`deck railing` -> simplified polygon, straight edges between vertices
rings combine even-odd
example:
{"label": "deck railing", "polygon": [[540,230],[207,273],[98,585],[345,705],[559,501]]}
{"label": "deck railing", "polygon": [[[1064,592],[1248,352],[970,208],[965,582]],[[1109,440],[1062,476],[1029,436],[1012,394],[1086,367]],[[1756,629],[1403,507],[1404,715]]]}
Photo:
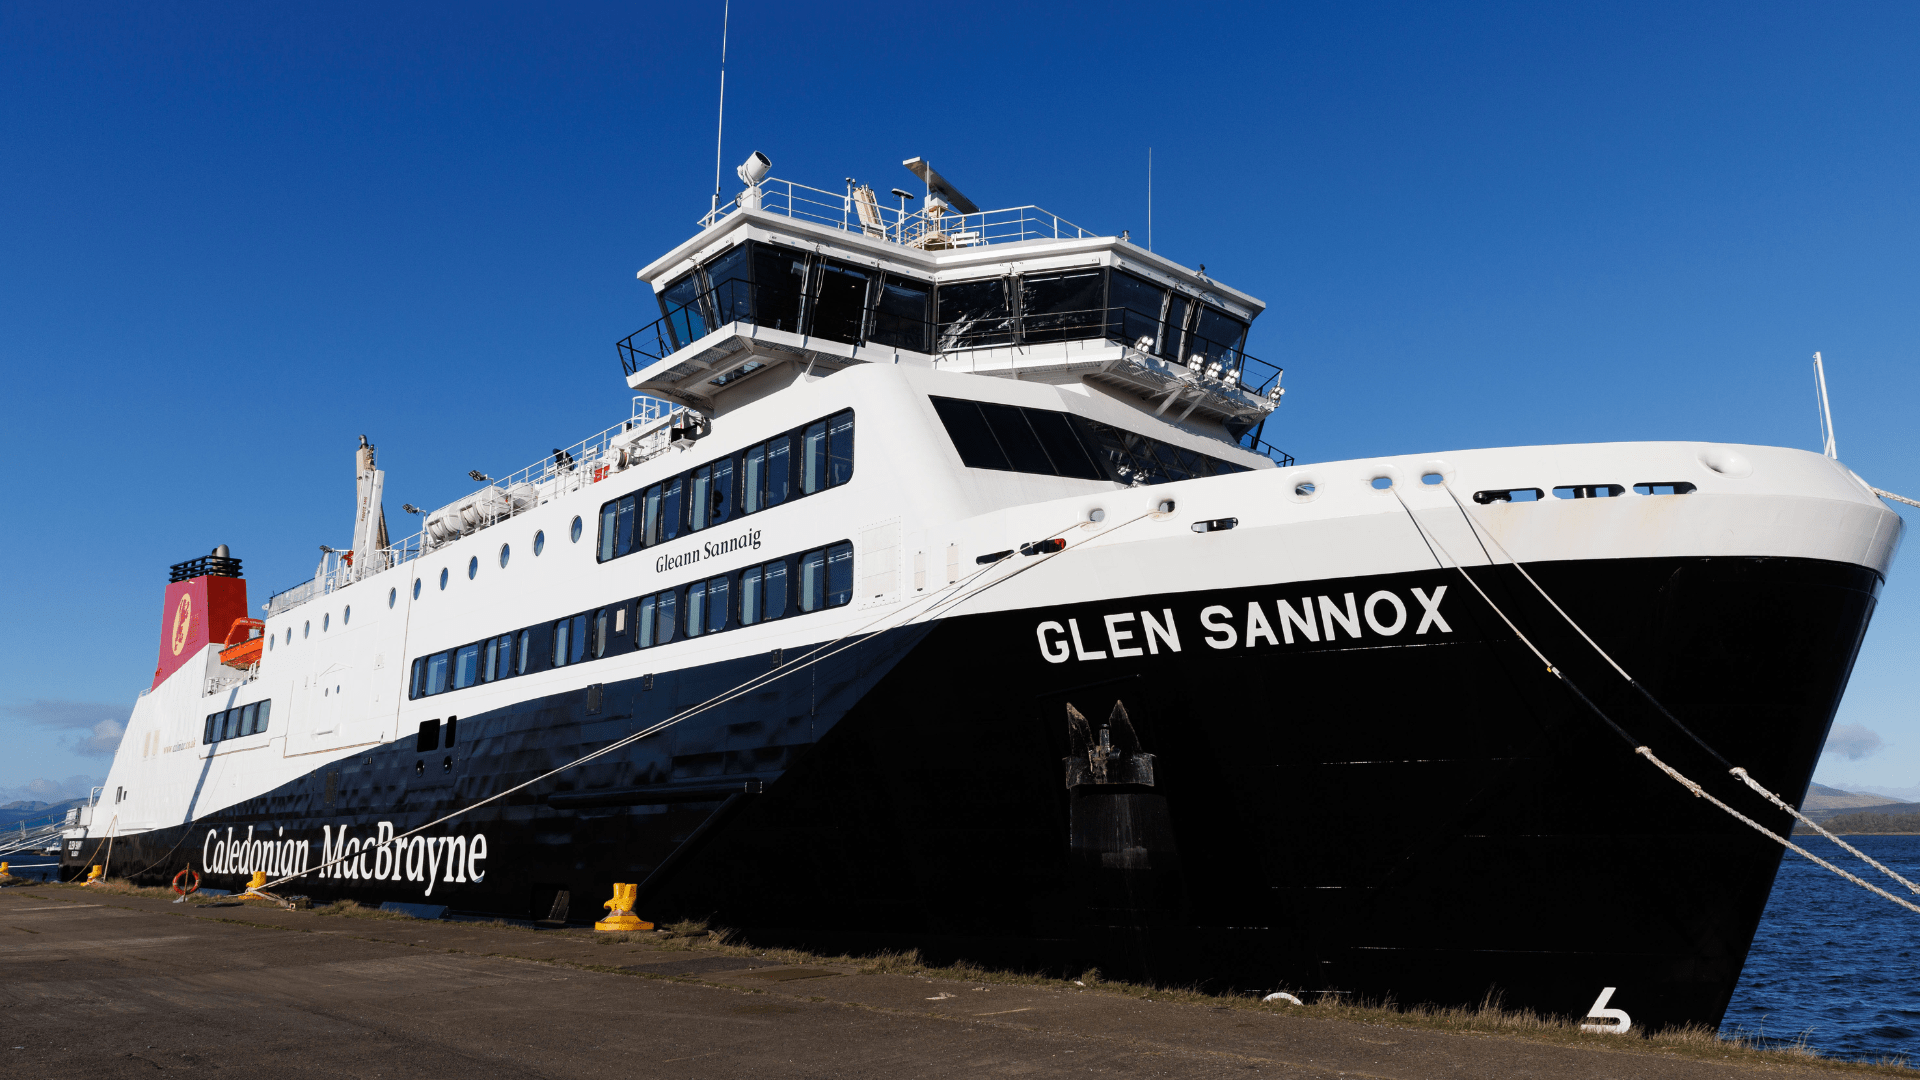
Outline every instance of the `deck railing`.
{"label": "deck railing", "polygon": [[417,559],[447,543],[590,486],[668,450],[688,410],[642,395],[634,397],[632,416],[625,422],[553,453],[503,479],[486,478],[480,491],[422,515],[422,530],[369,554],[363,565],[355,566],[353,552],[325,549],[313,577],[271,595],[264,607],[270,617]]}
{"label": "deck railing", "polygon": [[966,213],[944,212],[936,215],[882,204],[877,193],[865,219],[856,200],[856,186],[850,183],[844,192],[837,193],[770,177],[699,219],[700,226],[707,227],[745,208],[807,221],[893,243],[930,250],[942,250],[1043,239],[1087,238],[1097,235],[1039,207],[1030,205]]}

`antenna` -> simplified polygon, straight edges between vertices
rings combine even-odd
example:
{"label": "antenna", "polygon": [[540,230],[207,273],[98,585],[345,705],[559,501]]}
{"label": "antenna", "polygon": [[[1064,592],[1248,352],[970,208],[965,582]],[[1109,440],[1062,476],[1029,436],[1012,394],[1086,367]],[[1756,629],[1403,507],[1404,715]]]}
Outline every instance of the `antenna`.
{"label": "antenna", "polygon": [[1153,248],[1152,231],[1152,163],[1153,149],[1149,146],[1147,158],[1147,197],[1148,241],[1147,248],[1151,252]]}
{"label": "antenna", "polygon": [[721,191],[721,181],[722,139],[724,128],[724,112],[725,70],[728,26],[730,19],[730,0],[725,0],[723,7],[723,35],[720,74],[719,108],[716,138],[716,162],[715,185],[710,213],[716,213]]}
{"label": "antenna", "polygon": [[1822,356],[1817,352],[1813,355],[1823,440],[1823,454],[1831,459],[1837,459],[1837,455]]}

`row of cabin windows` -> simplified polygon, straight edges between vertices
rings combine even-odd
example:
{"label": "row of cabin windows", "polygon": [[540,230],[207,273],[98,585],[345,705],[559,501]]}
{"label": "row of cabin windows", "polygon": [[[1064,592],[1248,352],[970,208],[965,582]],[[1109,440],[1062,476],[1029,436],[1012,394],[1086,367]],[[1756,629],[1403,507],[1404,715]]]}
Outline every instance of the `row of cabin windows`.
{"label": "row of cabin windows", "polygon": [[234,738],[263,732],[267,730],[271,703],[269,699],[207,715],[202,743],[211,744]]}
{"label": "row of cabin windows", "polygon": [[600,506],[596,558],[603,562],[849,482],[853,473],[854,413],[848,410],[789,431],[724,458],[707,463]]}
{"label": "row of cabin windows", "polygon": [[1248,466],[1220,459],[1070,413],[935,396],[930,399],[963,462],[967,467],[1139,484],[1154,484],[1250,470]]}
{"label": "row of cabin windows", "polygon": [[409,686],[409,698],[420,698],[516,676],[849,604],[853,588],[853,546],[844,541],[730,572],[414,659]]}
{"label": "row of cabin windows", "polygon": [[1248,322],[1195,296],[1164,287],[1123,270],[1095,267],[934,284],[760,241],[746,241],[720,253],[664,288],[658,298],[676,347],[682,347],[736,320],[852,344],[874,344],[925,352],[1036,342],[1108,338],[1181,363],[1196,355],[1237,368],[1248,329]]}

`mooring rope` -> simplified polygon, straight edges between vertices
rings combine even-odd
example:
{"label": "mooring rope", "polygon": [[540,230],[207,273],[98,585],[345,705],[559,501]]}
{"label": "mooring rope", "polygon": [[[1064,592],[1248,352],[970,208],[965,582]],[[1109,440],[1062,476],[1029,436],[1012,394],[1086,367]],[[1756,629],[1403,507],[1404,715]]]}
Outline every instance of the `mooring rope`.
{"label": "mooring rope", "polygon": [[[1815,863],[1887,899],[1920,914],[1920,907],[1814,855],[1708,793],[1696,783],[1662,761],[1645,745],[1638,745],[1636,740],[1586,695],[1535,646],[1460,564],[1435,537],[1431,537],[1396,489],[1395,495],[1423,540],[1464,578],[1515,634],[1582,703],[1633,748],[1634,753],[1641,756],[1699,797],[1706,799],[1738,820]],[[1651,701],[1677,726],[1715,758],[1725,764],[1727,760],[1676,719],[1604,651],[1525,571],[1489,531],[1488,537],[1567,622],[1617,671]],[[1747,784],[1836,842],[1912,889],[1911,883],[1807,819],[1751,779],[1742,768],[1734,767],[1732,772]],[[1448,493],[1467,520],[1478,543],[1480,530],[1448,485]]]}
{"label": "mooring rope", "polygon": [[1920,502],[1909,498],[1877,488],[1869,488],[1878,496],[1915,507],[1920,507]]}
{"label": "mooring rope", "polygon": [[[1165,518],[1169,514],[1156,510],[1139,515],[1052,552],[1039,552],[1042,557],[996,579],[973,586],[976,581],[1013,558],[1013,549],[967,576],[912,601],[891,616],[884,616],[815,648],[799,658],[753,678],[654,725],[526,781],[382,842],[392,845],[583,764],[647,738],[674,725],[821,662],[892,629],[898,629],[923,616],[932,615],[1047,562],[1146,518]],[[266,883],[261,888],[266,890],[361,856],[357,851]],[[1080,521],[1049,534],[1046,541],[1061,539],[1066,533],[1095,523]],[[924,611],[914,612],[914,606],[928,604]],[[892,625],[875,626],[893,619]]]}
{"label": "mooring rope", "polygon": [[1682,722],[1587,633],[1577,620],[1568,614],[1508,550],[1489,529],[1477,521],[1452,489],[1443,481],[1443,486],[1478,540],[1482,534],[1572,628],[1629,684],[1671,723],[1752,790],[1849,853],[1874,867],[1915,893],[1920,894],[1919,886],[1834,834],[1754,779],[1744,767],[1736,766]]}

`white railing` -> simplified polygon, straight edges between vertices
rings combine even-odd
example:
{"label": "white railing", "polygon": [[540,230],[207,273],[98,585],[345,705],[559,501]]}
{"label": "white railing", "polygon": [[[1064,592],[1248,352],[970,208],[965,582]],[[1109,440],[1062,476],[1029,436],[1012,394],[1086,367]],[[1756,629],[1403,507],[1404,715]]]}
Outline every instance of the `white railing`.
{"label": "white railing", "polygon": [[709,226],[746,206],[900,244],[935,250],[1044,239],[1084,238],[1097,235],[1037,206],[1024,206],[965,214],[949,212],[935,215],[877,204],[878,224],[863,224],[854,197],[855,188],[851,183],[843,195],[775,178],[769,178],[699,219],[701,227]]}
{"label": "white railing", "polygon": [[355,566],[350,552],[325,549],[313,578],[271,596],[264,607],[270,617],[410,561],[454,541],[616,475],[671,449],[674,424],[685,417],[689,410],[644,395],[634,397],[631,418],[500,479],[488,478],[485,488],[424,515],[421,531],[371,554],[364,566]]}

